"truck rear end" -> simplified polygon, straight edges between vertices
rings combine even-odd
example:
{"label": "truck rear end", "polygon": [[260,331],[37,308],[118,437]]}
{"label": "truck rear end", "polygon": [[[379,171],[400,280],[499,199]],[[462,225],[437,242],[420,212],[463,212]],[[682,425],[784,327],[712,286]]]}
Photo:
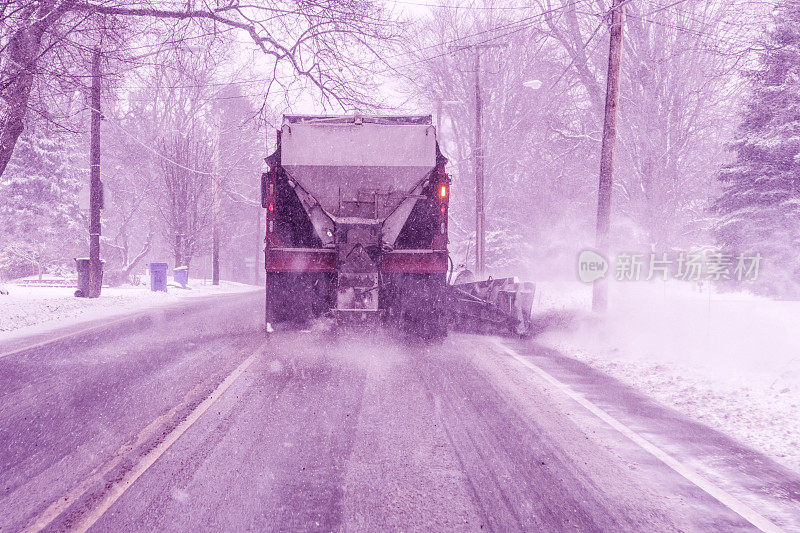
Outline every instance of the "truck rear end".
{"label": "truck rear end", "polygon": [[283,320],[303,321],[324,314],[332,314],[340,321],[395,320],[429,337],[446,334],[446,317],[449,178],[445,171],[446,158],[440,153],[430,116],[286,116],[278,133],[276,151],[266,159],[270,170],[262,175],[262,204],[266,211],[266,321],[268,326]]}

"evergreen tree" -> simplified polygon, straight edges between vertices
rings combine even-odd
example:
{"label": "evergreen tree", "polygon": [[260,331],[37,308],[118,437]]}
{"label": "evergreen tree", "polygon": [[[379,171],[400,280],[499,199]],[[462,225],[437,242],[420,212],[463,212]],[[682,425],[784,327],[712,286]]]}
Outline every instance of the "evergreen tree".
{"label": "evergreen tree", "polygon": [[719,218],[716,227],[717,242],[728,252],[760,252],[764,259],[757,287],[770,294],[796,294],[800,292],[800,0],[782,0],[773,12],[774,26],[767,34],[758,70],[750,73],[751,93],[737,137],[732,147],[736,155],[735,161],[724,168],[720,175],[724,190],[714,206]]}
{"label": "evergreen tree", "polygon": [[0,277],[10,278],[44,272],[66,266],[72,270],[71,261],[85,234],[83,220],[78,205],[79,176],[73,161],[73,153],[68,143],[58,134],[45,128],[30,127],[20,136],[14,155],[0,180],[0,236],[3,244],[0,254]]}

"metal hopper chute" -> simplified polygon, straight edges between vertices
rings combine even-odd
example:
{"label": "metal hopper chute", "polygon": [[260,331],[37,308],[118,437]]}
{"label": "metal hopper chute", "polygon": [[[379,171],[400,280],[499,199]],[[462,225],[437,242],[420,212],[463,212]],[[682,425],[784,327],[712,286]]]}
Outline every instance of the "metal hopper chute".
{"label": "metal hopper chute", "polygon": [[295,189],[318,234],[327,235],[330,229],[324,219],[315,210],[319,207],[333,223],[380,224],[381,241],[384,246],[392,247],[420,195],[423,186],[429,178],[436,164],[436,139],[430,116],[390,117],[358,117],[285,116],[281,134],[281,165],[296,185]]}

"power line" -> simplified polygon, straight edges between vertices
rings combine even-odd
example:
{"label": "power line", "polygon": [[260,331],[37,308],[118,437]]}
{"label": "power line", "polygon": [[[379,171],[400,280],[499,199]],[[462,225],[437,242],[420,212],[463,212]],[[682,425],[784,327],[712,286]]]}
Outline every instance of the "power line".
{"label": "power line", "polygon": [[649,16],[653,14],[658,13],[660,12],[688,1],[689,0],[678,0],[670,4],[664,6],[660,6],[659,8],[645,14],[642,16]]}
{"label": "power line", "polygon": [[[586,0],[576,0],[570,3],[545,11],[535,15],[455,38],[424,46],[416,50],[397,53],[386,58],[391,59],[412,54],[421,50],[440,47],[466,40],[482,35],[509,29],[508,32],[495,35],[473,44],[486,44],[517,33],[533,26],[541,17],[581,3]],[[687,1],[680,0],[642,15],[638,15],[629,12],[628,15],[649,22],[693,34],[699,37],[708,36],[702,31],[645,18],[649,14],[658,13]],[[388,65],[384,69],[373,72],[378,75],[406,68],[448,55],[449,51],[431,56],[420,58],[405,64],[397,66]],[[263,79],[236,81],[241,84],[269,84],[271,80]],[[582,49],[586,48],[592,41],[603,24],[602,22],[597,25]],[[722,39],[728,44],[753,44],[743,39]],[[190,85],[177,85],[162,88],[200,88],[204,86]],[[139,89],[160,88],[147,86],[123,86],[119,88]],[[223,86],[230,84],[226,82],[209,82],[208,86]],[[574,62],[574,58],[559,77],[558,82],[564,76]],[[295,75],[278,76],[278,79],[298,79]],[[329,72],[335,68],[319,69],[319,72]],[[262,96],[262,93],[242,95],[243,96]],[[223,97],[219,99],[230,99],[235,97]],[[710,26],[714,22],[705,22]]]}
{"label": "power line", "polygon": [[[681,17],[693,22],[707,27],[720,24],[732,27],[739,33],[746,28],[752,28],[752,19],[748,19],[748,24],[743,24],[734,22],[721,17],[715,20],[704,20],[696,17],[696,12],[683,10],[675,12]],[[661,25],[666,24],[662,21],[647,18],[653,15],[664,11],[669,8],[685,3],[687,0],[681,0],[665,6],[661,5],[656,9],[642,14],[638,14],[630,11],[627,15],[649,22]],[[703,30],[699,30],[673,25],[674,28],[689,32],[702,32]],[[747,2],[750,3],[764,3],[762,2]]]}
{"label": "power line", "polygon": [[[210,176],[214,173],[200,170],[188,167],[172,159],[146,143],[133,134],[115,120],[112,118],[106,117],[106,119],[125,134],[134,140],[135,142],[162,159],[175,166],[184,170],[197,174]],[[92,107],[87,105],[86,108],[90,110],[95,111]]]}
{"label": "power line", "polygon": [[[644,17],[646,16],[629,13],[628,16],[647,22],[688,34],[700,38],[709,38],[713,39],[714,43],[719,43],[737,46],[749,49],[758,41],[728,36],[724,37],[718,34],[712,35],[704,30],[691,28],[654,19]],[[708,23],[709,26],[714,23]]]}
{"label": "power line", "polygon": [[532,6],[488,6],[462,5],[438,3],[413,2],[406,0],[386,0],[391,3],[426,7],[449,9],[462,9],[467,11],[471,10],[500,11],[525,10],[531,10]]}
{"label": "power line", "polygon": [[[582,46],[580,51],[585,51],[596,35],[599,30],[604,24],[606,20],[601,20],[597,25],[586,42]],[[573,53],[572,58],[567,66],[552,85],[553,88],[558,85],[558,84],[574,64],[576,57]]]}
{"label": "power line", "polygon": [[[568,4],[565,4],[559,7],[543,11],[539,14],[516,21],[493,27],[490,29],[478,32],[420,48],[419,50],[423,50],[442,47],[449,45],[460,44],[464,46],[471,46],[487,44],[497,40],[514,34],[534,26],[538,22],[541,17],[560,11],[568,7],[588,1],[586,0],[574,0]],[[391,67],[375,73],[382,74],[391,70],[395,70],[412,66],[445,56],[451,52],[449,50],[429,57],[425,57],[397,67]],[[507,32],[477,42],[464,43],[462,42],[476,36],[504,30],[505,29],[514,28]],[[393,55],[390,58],[413,54],[414,51]]]}
{"label": "power line", "polygon": [[[465,41],[476,37],[509,29],[511,30],[471,44],[486,44],[517,33],[533,26],[543,17],[582,3],[586,3],[589,0],[574,0],[568,3],[516,21],[509,22],[490,28],[443,41],[427,45],[411,51],[400,52],[386,57],[384,61],[388,65],[387,60],[410,55],[425,50],[444,47]],[[372,73],[378,75],[412,66],[448,55],[449,51],[428,57],[420,58],[399,66],[388,66]],[[131,89],[186,88],[201,88],[207,86],[224,86],[230,84],[225,82],[211,82],[203,85],[178,85],[166,87],[150,86],[117,86],[118,88]],[[272,83],[270,79],[254,79],[237,82],[244,84]],[[327,73],[338,69],[338,67],[330,67],[317,70],[321,73]],[[277,76],[275,79],[299,79],[294,75]]]}
{"label": "power line", "polygon": [[[542,17],[588,1],[586,0],[575,0],[569,3],[526,17],[490,28],[428,45],[412,50],[396,53],[385,59],[392,59],[417,53],[421,51],[470,40],[483,35],[490,35],[486,38],[472,44],[486,44],[507,37],[534,26]],[[135,85],[119,85],[118,88],[137,90],[160,89],[201,88],[214,86],[268,84],[274,81],[269,79],[250,79],[233,82],[209,82],[205,84],[186,84],[163,86]],[[699,37],[705,37],[709,35],[703,31],[645,18],[649,14],[662,12],[688,0],[680,0],[642,15],[637,15],[629,12],[628,15],[649,22],[693,34]],[[393,72],[445,56],[449,52],[444,52],[426,57],[420,57],[401,65],[395,66],[387,64],[386,68],[372,72],[377,75]],[[223,100],[245,97],[263,97],[264,93],[244,93],[240,95],[213,97],[208,99]],[[301,80],[305,78],[295,74],[276,76],[275,80]],[[728,38],[721,41],[729,44],[752,44],[745,40]],[[583,46],[584,49],[590,44],[602,25],[602,21],[594,30],[589,39]],[[304,91],[308,87],[290,87],[282,89],[287,92]],[[317,70],[320,74],[335,70],[336,66]],[[574,57],[563,74],[559,77],[558,82],[564,76],[574,62]],[[696,21],[701,24],[711,25],[715,22]],[[405,0],[394,0],[401,3]],[[504,30],[509,30],[498,34]]]}

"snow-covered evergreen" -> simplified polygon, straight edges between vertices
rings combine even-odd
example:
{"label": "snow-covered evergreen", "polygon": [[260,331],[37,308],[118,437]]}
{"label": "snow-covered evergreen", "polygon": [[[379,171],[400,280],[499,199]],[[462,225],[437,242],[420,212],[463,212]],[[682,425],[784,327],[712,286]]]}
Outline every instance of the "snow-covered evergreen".
{"label": "snow-covered evergreen", "polygon": [[0,233],[3,243],[0,253],[0,277],[9,278],[37,273],[50,269],[62,267],[73,268],[69,264],[85,234],[83,219],[78,205],[79,175],[74,159],[74,152],[66,141],[56,132],[46,127],[35,127],[28,127],[18,141],[13,157],[0,179]]}
{"label": "snow-covered evergreen", "polygon": [[800,257],[796,252],[800,243],[800,0],[782,0],[773,12],[774,26],[766,36],[758,70],[751,73],[751,97],[745,109],[737,138],[733,145],[736,156],[735,161],[723,169],[720,178],[725,188],[715,207],[720,217],[716,229],[720,245],[727,250],[741,252],[760,252],[764,258],[761,289],[776,294],[800,292]]}

